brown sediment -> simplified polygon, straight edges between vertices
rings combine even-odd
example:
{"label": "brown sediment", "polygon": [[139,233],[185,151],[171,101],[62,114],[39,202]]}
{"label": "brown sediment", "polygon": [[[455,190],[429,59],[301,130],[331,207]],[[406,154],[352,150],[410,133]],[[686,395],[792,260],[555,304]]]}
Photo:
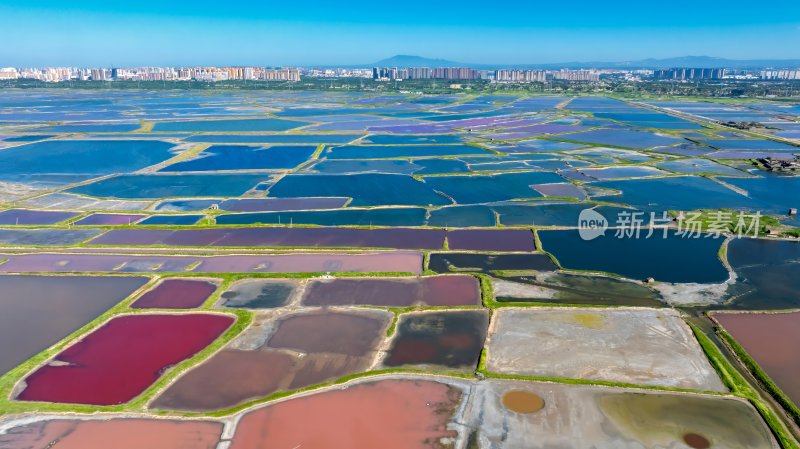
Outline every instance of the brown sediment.
{"label": "brown sediment", "polygon": [[402,315],[398,323],[396,336],[383,363],[387,366],[416,365],[442,365],[452,368],[474,368],[478,361],[484,342],[488,326],[488,314],[481,310],[465,310],[459,311],[412,313]]}
{"label": "brown sediment", "polygon": [[369,359],[362,357],[356,357],[339,354],[312,354],[303,357],[298,369],[296,370],[290,383],[287,389],[294,389],[301,388],[340,378],[346,375],[363,371],[369,366]]}
{"label": "brown sediment", "polygon": [[214,449],[219,441],[223,427],[221,423],[196,421],[175,421],[156,419],[112,419],[108,420],[55,420],[35,422],[10,429],[6,434],[0,435],[0,447],[19,449],[144,449]]}
{"label": "brown sediment", "polygon": [[504,407],[514,412],[527,414],[537,412],[544,408],[545,402],[540,396],[532,392],[523,390],[510,390],[503,394],[502,401]]}
{"label": "brown sediment", "polygon": [[295,358],[287,354],[271,351],[245,351],[226,349],[218,353],[206,362],[186,374],[174,383],[152,403],[151,408],[177,410],[196,411],[217,410],[229,408],[249,400],[267,396],[281,388],[284,380],[295,367]]}
{"label": "brown sediment", "polygon": [[384,380],[375,382],[360,384],[341,390],[331,391],[285,401],[250,412],[241,419],[231,445],[231,449],[255,449],[267,447],[283,448],[326,449],[380,448],[385,449],[422,449],[442,445],[442,439],[457,437],[457,433],[446,428],[461,397],[461,393],[453,394],[454,388],[437,382],[404,380]]}
{"label": "brown sediment", "polygon": [[689,446],[694,449],[707,449],[711,447],[711,442],[705,437],[699,434],[695,433],[688,433],[683,435],[683,441]]}
{"label": "brown sediment", "polygon": [[[770,448],[774,447],[769,430],[755,410],[746,402],[735,399],[710,397],[695,395],[659,393],[607,393],[599,397],[598,402],[601,411],[608,419],[609,424],[614,426],[626,438],[640,442],[645,447],[669,447],[680,441],[696,449],[709,448],[712,440],[715,446],[736,449]],[[705,441],[709,446],[701,445]]]}
{"label": "brown sediment", "polygon": [[280,321],[277,329],[268,342],[268,346],[274,348],[286,348],[308,353],[333,353],[357,356],[363,356],[373,351],[381,338],[383,330],[388,324],[389,315],[381,317],[352,314],[323,312],[319,313],[290,316]]}

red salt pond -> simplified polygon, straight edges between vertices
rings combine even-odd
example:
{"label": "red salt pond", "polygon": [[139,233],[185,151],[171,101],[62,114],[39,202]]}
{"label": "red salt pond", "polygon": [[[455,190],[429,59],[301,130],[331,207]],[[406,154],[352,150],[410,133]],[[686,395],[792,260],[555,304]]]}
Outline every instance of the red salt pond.
{"label": "red salt pond", "polygon": [[40,368],[25,379],[26,387],[18,396],[19,400],[100,405],[111,405],[124,403],[136,397],[160,377],[165,370],[190,357],[207,346],[223,333],[234,321],[233,317],[217,314],[195,314],[173,315],[142,314],[116,317],[55,357],[54,361]]}
{"label": "red salt pond", "polygon": [[418,449],[438,447],[441,438],[453,438],[457,436],[455,431],[447,430],[447,425],[458,405],[461,395],[460,391],[444,384],[427,381],[399,380],[384,380],[289,400],[248,413],[241,419],[231,445],[231,449],[285,448],[320,449]]}
{"label": "red salt pond", "polygon": [[337,278],[332,280],[315,281],[310,284],[302,300],[303,305],[319,306],[332,305],[369,305],[399,307],[421,304],[435,306],[480,305],[480,291],[477,279],[471,276],[453,275],[405,279],[401,278],[381,279],[376,278],[360,279]]}
{"label": "red salt pond", "polygon": [[797,344],[800,339],[800,312],[791,312],[787,313],[712,313],[713,318],[723,326],[731,335],[763,369],[767,374],[794,403],[800,405],[800,351]]}
{"label": "red salt pond", "polygon": [[186,421],[151,419],[70,420],[59,419],[30,423],[11,428],[6,434],[0,434],[0,448],[7,449],[174,449],[214,449],[218,443],[223,427],[221,423],[200,421]]}
{"label": "red salt pond", "polygon": [[217,288],[217,284],[209,281],[186,279],[167,279],[158,284],[157,286],[143,295],[132,304],[131,308],[154,308],[177,309],[187,309],[199,307]]}

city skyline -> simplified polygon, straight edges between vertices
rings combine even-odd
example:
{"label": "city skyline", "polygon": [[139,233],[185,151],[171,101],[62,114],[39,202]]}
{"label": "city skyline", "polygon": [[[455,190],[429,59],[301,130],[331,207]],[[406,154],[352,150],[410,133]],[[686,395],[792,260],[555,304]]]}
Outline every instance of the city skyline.
{"label": "city skyline", "polygon": [[111,3],[94,1],[58,2],[49,0],[26,6],[0,0],[0,24],[14,44],[0,47],[0,66],[76,66],[251,65],[297,66],[370,64],[393,54],[417,54],[471,64],[556,63],[571,61],[619,61],[698,54],[735,59],[790,59],[800,57],[800,19],[800,4],[779,0],[767,9],[740,14],[744,5],[728,2],[687,3],[668,8],[628,1],[610,8],[597,4],[575,5],[565,15],[563,5],[539,4],[511,1],[496,9],[476,2],[463,2],[458,7],[411,1],[399,5],[357,1],[344,6],[312,1],[300,9],[291,5],[265,5],[242,2],[222,5],[205,1]]}

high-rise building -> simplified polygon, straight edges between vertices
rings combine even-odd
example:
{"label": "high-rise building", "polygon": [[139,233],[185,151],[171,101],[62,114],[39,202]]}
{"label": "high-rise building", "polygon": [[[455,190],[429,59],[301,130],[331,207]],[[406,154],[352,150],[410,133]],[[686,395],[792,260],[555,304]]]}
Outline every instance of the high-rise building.
{"label": "high-rise building", "polygon": [[572,70],[562,69],[553,73],[553,78],[561,80],[588,82],[598,82],[600,79],[600,73],[595,70]]}
{"label": "high-rise building", "polygon": [[512,83],[521,83],[542,82],[546,81],[547,72],[542,70],[497,70],[494,74],[495,82]]}
{"label": "high-rise building", "polygon": [[725,77],[725,69],[717,68],[675,68],[671,69],[663,69],[654,71],[653,78],[660,80],[700,80],[704,79],[711,80],[718,80]]}
{"label": "high-rise building", "polygon": [[773,80],[800,80],[800,69],[788,69],[784,70],[765,70],[760,72],[760,76],[762,79]]}

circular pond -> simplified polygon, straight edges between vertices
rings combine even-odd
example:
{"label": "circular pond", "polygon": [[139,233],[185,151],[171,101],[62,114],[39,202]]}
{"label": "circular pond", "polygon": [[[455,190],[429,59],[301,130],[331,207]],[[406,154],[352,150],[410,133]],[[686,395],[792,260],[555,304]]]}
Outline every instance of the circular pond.
{"label": "circular pond", "polygon": [[528,414],[540,411],[545,405],[544,399],[532,392],[521,390],[510,390],[503,394],[502,403],[504,407],[514,412]]}

